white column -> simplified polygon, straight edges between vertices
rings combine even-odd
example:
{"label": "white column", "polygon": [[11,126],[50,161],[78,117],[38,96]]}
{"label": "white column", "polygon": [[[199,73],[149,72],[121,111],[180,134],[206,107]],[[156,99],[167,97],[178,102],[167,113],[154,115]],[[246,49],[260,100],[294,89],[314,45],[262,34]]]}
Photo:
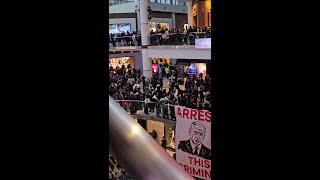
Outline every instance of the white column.
{"label": "white column", "polygon": [[148,49],[142,49],[141,53],[142,52],[143,71],[143,75],[148,78],[149,76],[151,79],[152,75],[152,62],[148,57]]}
{"label": "white column", "polygon": [[175,13],[173,12],[171,13],[172,23],[172,27],[169,28],[176,28],[176,19],[175,21],[176,17],[175,19]]}
{"label": "white column", "polygon": [[136,32],[140,30],[141,32],[141,27],[140,14],[140,9],[138,9],[136,10],[137,16],[137,24],[138,26],[136,28]]}
{"label": "white column", "polygon": [[148,36],[150,32],[150,28],[149,21],[148,17],[149,13],[147,9],[150,4],[149,0],[141,0],[139,1],[140,7],[140,11],[141,33],[141,39],[142,45],[148,45]]}
{"label": "white column", "polygon": [[192,23],[192,17],[193,19],[192,10],[192,0],[186,0],[187,9],[188,9],[187,13],[188,17],[188,24],[189,26],[193,26]]}
{"label": "white column", "polygon": [[147,76],[147,78],[152,76],[152,66],[151,61],[148,57],[148,52],[147,45],[149,45],[149,40],[150,28],[148,16],[149,14],[148,10],[148,6],[150,6],[150,1],[148,0],[140,0],[139,3],[140,7],[140,11],[141,33],[141,47],[143,67],[143,73],[146,78]]}

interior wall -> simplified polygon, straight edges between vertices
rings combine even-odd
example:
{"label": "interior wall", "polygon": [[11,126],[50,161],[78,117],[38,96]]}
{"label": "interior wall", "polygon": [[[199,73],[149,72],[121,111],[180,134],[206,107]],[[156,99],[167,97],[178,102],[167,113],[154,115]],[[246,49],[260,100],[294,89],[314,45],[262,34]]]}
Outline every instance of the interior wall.
{"label": "interior wall", "polygon": [[211,21],[209,21],[208,17],[208,13],[212,12],[211,11],[211,0],[206,1],[204,2],[205,4],[205,26],[211,26]]}
{"label": "interior wall", "polygon": [[176,13],[175,16],[175,20],[176,28],[179,29],[183,29],[183,24],[184,26],[185,22],[188,22],[188,18],[186,14],[180,14]]}
{"label": "interior wall", "polygon": [[134,57],[129,57],[129,62],[131,67],[134,68],[135,68],[135,61]]}
{"label": "interior wall", "polygon": [[201,28],[201,27],[205,26],[209,26],[208,21],[208,13],[210,13],[211,7],[211,0],[200,0],[202,1],[197,1],[192,7],[192,17],[197,16],[197,21],[196,23],[192,20],[193,25],[191,26],[196,26]]}

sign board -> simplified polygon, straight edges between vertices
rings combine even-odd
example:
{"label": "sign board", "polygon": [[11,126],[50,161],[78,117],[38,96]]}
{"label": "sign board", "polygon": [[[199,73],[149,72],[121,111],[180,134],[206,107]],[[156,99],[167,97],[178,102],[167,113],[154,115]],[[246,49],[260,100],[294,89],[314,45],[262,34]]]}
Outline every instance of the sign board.
{"label": "sign board", "polygon": [[206,110],[202,110],[192,109],[181,106],[175,106],[176,120],[177,120],[176,127],[176,134],[175,138],[176,150],[176,160],[191,176],[203,179],[211,179],[211,159],[212,155],[211,146],[211,112]]}
{"label": "sign board", "polygon": [[154,73],[158,72],[158,64],[152,64],[152,72],[156,72]]}
{"label": "sign board", "polygon": [[124,32],[126,33],[127,31],[131,33],[131,24],[129,23],[123,23],[121,24],[109,24],[109,33],[117,34],[118,33]]}
{"label": "sign board", "polygon": [[211,48],[211,38],[198,38],[196,39],[195,40],[195,48]]}

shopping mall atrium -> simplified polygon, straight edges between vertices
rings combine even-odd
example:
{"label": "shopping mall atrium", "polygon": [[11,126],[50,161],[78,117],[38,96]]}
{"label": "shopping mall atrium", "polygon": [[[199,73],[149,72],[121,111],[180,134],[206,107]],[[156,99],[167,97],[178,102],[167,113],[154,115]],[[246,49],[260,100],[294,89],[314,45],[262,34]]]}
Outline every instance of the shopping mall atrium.
{"label": "shopping mall atrium", "polygon": [[110,130],[109,179],[166,180],[211,179],[211,114],[212,110],[211,101],[212,92],[210,75],[211,71],[211,0],[109,0],[109,62],[108,66],[109,72],[109,126]]}

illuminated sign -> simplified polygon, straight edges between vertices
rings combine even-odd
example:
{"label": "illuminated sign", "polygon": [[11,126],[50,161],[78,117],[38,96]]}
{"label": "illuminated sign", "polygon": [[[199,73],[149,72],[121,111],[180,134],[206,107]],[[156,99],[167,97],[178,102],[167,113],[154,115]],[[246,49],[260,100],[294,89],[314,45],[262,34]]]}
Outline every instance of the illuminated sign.
{"label": "illuminated sign", "polygon": [[211,38],[197,38],[199,39],[195,39],[195,48],[211,48]]}
{"label": "illuminated sign", "polygon": [[158,70],[158,64],[152,64],[152,71],[156,73]]}
{"label": "illuminated sign", "polygon": [[109,59],[109,63],[115,63],[124,64],[129,63],[129,57],[121,57],[117,58],[111,58]]}

